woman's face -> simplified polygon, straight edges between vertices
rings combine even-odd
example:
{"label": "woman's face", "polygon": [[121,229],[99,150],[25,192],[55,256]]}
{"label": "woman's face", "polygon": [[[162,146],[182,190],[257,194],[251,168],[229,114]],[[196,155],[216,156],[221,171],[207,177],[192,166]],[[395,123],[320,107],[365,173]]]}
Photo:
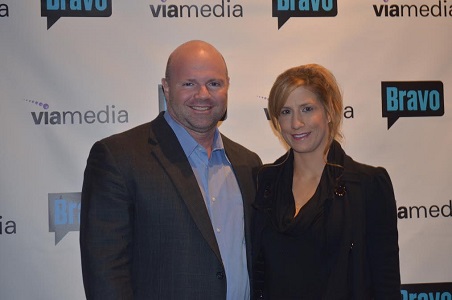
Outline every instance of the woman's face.
{"label": "woman's face", "polygon": [[290,93],[288,98],[281,110],[278,119],[282,136],[286,142],[296,153],[311,154],[317,154],[323,156],[323,152],[328,142],[329,132],[329,119],[323,106],[316,94],[310,91],[304,87],[300,86]]}

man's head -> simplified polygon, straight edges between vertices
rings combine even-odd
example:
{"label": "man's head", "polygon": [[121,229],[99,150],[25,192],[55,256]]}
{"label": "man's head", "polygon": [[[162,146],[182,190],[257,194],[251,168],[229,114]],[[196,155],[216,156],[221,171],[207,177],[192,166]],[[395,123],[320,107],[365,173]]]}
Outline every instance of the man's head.
{"label": "man's head", "polygon": [[226,111],[229,82],[227,67],[223,56],[211,45],[202,41],[195,40],[184,43],[174,50],[169,57],[166,69],[165,76],[162,80],[165,96],[167,100],[167,110],[176,122],[180,124],[195,138],[209,135],[213,133],[219,120],[222,118]]}

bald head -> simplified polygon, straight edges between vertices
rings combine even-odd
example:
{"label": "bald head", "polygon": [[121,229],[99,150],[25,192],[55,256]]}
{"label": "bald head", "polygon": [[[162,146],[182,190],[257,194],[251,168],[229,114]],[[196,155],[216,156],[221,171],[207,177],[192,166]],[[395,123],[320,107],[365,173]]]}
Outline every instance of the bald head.
{"label": "bald head", "polygon": [[227,107],[229,80],[226,64],[223,57],[217,49],[211,45],[202,41],[197,40],[187,42],[181,45],[172,52],[168,60],[166,71],[166,77],[162,79],[162,83],[167,105],[167,111],[174,120],[186,129],[191,136],[210,153],[214,135],[218,123],[225,115]]}
{"label": "bald head", "polygon": [[174,69],[174,68],[195,57],[203,58],[208,59],[215,59],[220,58],[224,68],[225,76],[228,77],[228,72],[227,68],[226,63],[221,53],[212,45],[206,42],[199,40],[192,40],[178,46],[170,55],[168,59],[165,72],[165,76],[166,80],[169,80]]}

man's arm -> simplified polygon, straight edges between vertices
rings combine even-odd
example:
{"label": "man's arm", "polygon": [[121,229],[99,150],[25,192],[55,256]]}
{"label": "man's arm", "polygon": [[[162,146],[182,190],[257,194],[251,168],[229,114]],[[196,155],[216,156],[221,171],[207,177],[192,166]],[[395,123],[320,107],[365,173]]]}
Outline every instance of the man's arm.
{"label": "man's arm", "polygon": [[91,149],[84,175],[81,205],[80,228],[80,242],[83,280],[87,299],[133,299],[131,274],[132,254],[132,232],[133,226],[132,222],[133,212],[131,197],[127,189],[125,181],[112,154],[106,145],[98,141]]}

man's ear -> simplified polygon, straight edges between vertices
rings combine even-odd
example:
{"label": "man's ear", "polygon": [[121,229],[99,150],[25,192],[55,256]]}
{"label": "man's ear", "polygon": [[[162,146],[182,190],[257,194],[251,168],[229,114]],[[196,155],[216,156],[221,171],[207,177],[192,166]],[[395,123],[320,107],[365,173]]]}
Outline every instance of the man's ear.
{"label": "man's ear", "polygon": [[169,86],[168,82],[166,78],[162,78],[161,81],[163,91],[166,99],[168,99]]}
{"label": "man's ear", "polygon": [[227,109],[224,114],[220,120],[221,121],[225,121],[227,118]]}

